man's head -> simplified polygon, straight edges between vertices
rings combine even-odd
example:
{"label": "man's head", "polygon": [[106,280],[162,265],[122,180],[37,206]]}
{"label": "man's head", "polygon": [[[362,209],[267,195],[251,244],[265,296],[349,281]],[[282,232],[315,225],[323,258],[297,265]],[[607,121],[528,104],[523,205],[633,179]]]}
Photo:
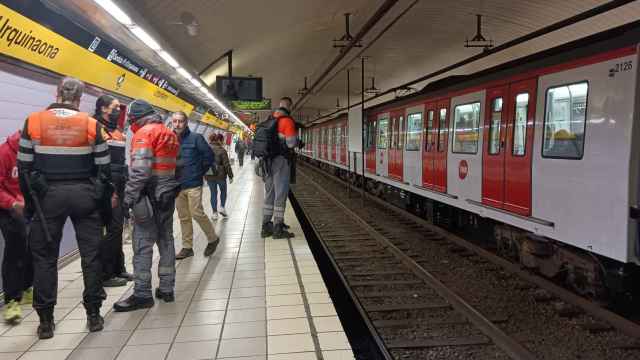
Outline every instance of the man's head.
{"label": "man's head", "polygon": [[187,114],[181,111],[177,111],[172,114],[171,119],[174,131],[178,134],[182,134],[187,127],[188,125]]}
{"label": "man's head", "polygon": [[280,108],[284,108],[290,111],[292,107],[293,103],[291,98],[289,97],[283,97],[280,99],[279,106]]}
{"label": "man's head", "polygon": [[289,111],[288,109],[283,107],[280,107],[274,111],[273,115],[277,118],[284,116],[289,116]]}
{"label": "man's head", "polygon": [[97,120],[101,121],[106,124],[109,129],[116,129],[118,125],[118,121],[120,117],[120,104],[118,100],[112,96],[106,94],[99,97],[96,102],[96,107],[95,111],[96,117],[100,117]]}
{"label": "man's head", "polygon": [[71,105],[78,108],[80,104],[80,100],[83,94],[84,88],[84,83],[77,79],[70,77],[66,77],[62,79],[57,88],[56,95],[56,102],[58,103]]}
{"label": "man's head", "polygon": [[157,120],[158,115],[153,106],[144,100],[137,99],[130,103],[127,110],[127,115],[126,117],[127,121],[131,126],[131,131],[136,132],[149,119],[156,118]]}

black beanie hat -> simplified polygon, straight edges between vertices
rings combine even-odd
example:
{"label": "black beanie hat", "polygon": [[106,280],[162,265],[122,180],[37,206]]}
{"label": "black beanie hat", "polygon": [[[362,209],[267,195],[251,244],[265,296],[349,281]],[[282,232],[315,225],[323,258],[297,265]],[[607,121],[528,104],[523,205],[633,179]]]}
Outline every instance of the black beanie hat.
{"label": "black beanie hat", "polygon": [[155,114],[156,112],[152,105],[144,100],[138,99],[130,103],[128,107],[127,114],[127,118],[130,122],[134,122],[138,120],[147,116]]}

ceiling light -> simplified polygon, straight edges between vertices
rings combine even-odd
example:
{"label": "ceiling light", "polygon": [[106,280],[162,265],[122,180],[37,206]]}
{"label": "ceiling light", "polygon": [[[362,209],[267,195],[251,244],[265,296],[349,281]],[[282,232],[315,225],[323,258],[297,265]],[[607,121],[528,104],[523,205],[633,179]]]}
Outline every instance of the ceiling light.
{"label": "ceiling light", "polygon": [[157,41],[143,29],[141,27],[137,26],[133,25],[135,26],[130,27],[130,31],[140,40],[144,43],[150,48],[155,51],[158,52],[162,50],[161,47]]}
{"label": "ceiling light", "polygon": [[180,67],[177,61],[167,52],[163,50],[159,52],[158,51],[159,56],[163,59],[171,66],[175,68],[176,68]]}
{"label": "ceiling light", "polygon": [[126,26],[130,26],[134,25],[130,17],[111,0],[93,0],[106,11],[120,23]]}
{"label": "ceiling light", "polygon": [[195,85],[197,87],[203,86],[202,85],[199,80],[200,79],[194,78],[192,77],[190,80],[194,86]]}
{"label": "ceiling light", "polygon": [[191,81],[192,77],[190,73],[185,69],[181,67],[180,67],[176,69],[177,72],[186,79]]}

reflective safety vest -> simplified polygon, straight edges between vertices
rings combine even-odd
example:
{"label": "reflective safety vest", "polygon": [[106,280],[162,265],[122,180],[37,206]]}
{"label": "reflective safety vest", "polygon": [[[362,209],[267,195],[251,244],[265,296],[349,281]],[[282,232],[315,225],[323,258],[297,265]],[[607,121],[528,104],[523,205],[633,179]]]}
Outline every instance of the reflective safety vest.
{"label": "reflective safety vest", "polygon": [[144,126],[134,134],[131,145],[131,156],[130,173],[135,171],[136,173],[143,172],[158,177],[175,177],[176,164],[180,146],[177,136],[174,132],[161,123],[151,123]]}
{"label": "reflective safety vest", "polygon": [[119,171],[124,167],[125,163],[125,149],[126,143],[124,134],[120,130],[116,129],[112,131],[109,131],[103,128],[103,137],[106,141],[109,148],[110,153],[112,170]]}
{"label": "reflective safety vest", "polygon": [[107,144],[98,133],[98,122],[87,114],[64,108],[55,108],[31,114],[27,120],[27,140],[23,139],[20,143],[21,148],[32,149],[32,154],[20,151],[19,160],[25,162],[32,162],[33,169],[43,174],[47,179],[56,180],[85,179],[96,175],[96,165],[106,165],[110,163],[110,158]]}

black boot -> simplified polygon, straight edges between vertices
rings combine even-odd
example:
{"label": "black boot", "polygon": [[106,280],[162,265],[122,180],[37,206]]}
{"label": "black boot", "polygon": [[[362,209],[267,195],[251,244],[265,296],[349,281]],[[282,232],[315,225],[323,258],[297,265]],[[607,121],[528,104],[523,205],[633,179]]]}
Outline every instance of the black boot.
{"label": "black boot", "polygon": [[37,312],[40,319],[40,323],[38,327],[37,332],[39,339],[48,339],[54,337],[55,322],[54,324],[53,308],[49,308],[47,309],[38,309]]}
{"label": "black boot", "polygon": [[274,226],[272,222],[270,221],[269,221],[262,224],[261,236],[262,238],[266,238],[272,236],[274,232]]}
{"label": "black boot", "polygon": [[115,312],[127,312],[145,308],[149,308],[154,306],[154,302],[153,298],[139,298],[133,295],[128,298],[115,303],[113,306]]}
{"label": "black boot", "polygon": [[84,304],[86,310],[87,318],[87,325],[90,332],[97,332],[103,330],[104,324],[104,320],[100,313],[100,305],[96,304]]}
{"label": "black boot", "polygon": [[156,288],[155,294],[155,298],[163,300],[166,303],[170,303],[175,301],[175,297],[174,292],[163,292],[158,288]]}
{"label": "black boot", "polygon": [[204,254],[205,257],[211,256],[215,251],[220,242],[220,240],[219,238],[215,238],[217,239],[213,241],[208,243],[205,249]]}
{"label": "black boot", "polygon": [[285,229],[285,225],[282,223],[276,223],[274,227],[273,235],[273,239],[286,239],[294,237],[294,234]]}

